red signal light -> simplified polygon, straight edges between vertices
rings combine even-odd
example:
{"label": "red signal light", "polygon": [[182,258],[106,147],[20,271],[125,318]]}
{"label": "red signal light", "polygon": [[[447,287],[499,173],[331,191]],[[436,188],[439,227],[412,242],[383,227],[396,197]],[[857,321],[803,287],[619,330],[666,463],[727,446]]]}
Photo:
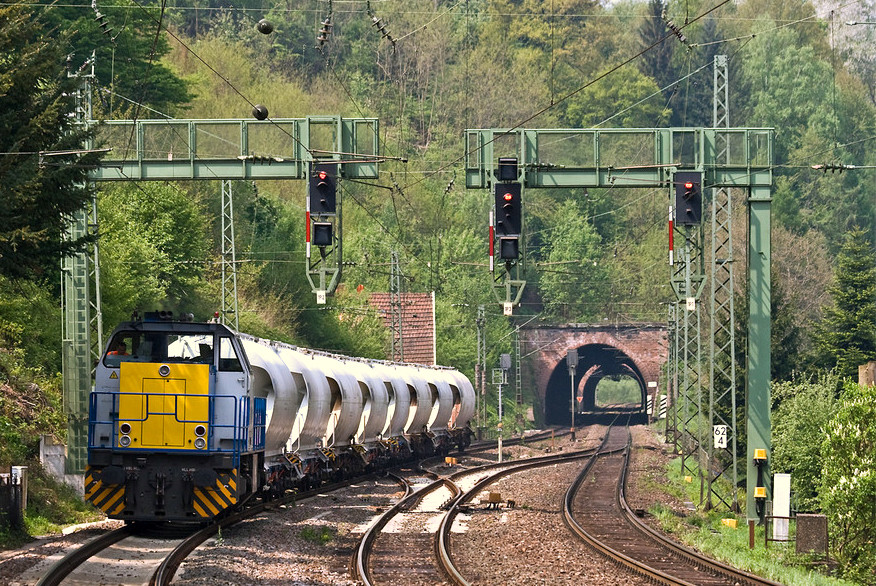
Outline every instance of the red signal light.
{"label": "red signal light", "polygon": [[508,193],[506,192],[503,197],[504,200],[508,202],[509,202],[513,199],[513,195],[510,193]]}
{"label": "red signal light", "polygon": [[324,171],[319,171],[318,176],[319,179],[323,181],[328,177],[327,173]]}
{"label": "red signal light", "polygon": [[690,181],[684,183],[685,190],[686,189],[692,189],[694,185],[694,183]]}

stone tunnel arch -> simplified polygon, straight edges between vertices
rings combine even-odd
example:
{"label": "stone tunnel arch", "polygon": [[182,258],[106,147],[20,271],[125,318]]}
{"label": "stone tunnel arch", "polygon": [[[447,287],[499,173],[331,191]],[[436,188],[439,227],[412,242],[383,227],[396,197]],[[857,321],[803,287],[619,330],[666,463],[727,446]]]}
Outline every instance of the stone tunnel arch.
{"label": "stone tunnel arch", "polygon": [[576,398],[581,397],[580,403],[576,400],[575,412],[592,414],[598,412],[596,390],[599,383],[603,378],[620,375],[629,377],[636,381],[639,387],[639,396],[638,411],[645,411],[647,390],[645,378],[633,359],[620,349],[607,344],[595,343],[576,348],[579,358],[574,380],[570,376],[565,359],[557,363],[550,375],[545,392],[545,423],[549,425],[566,425],[571,423],[572,413],[572,391],[574,387]]}
{"label": "stone tunnel arch", "polygon": [[[615,373],[635,379],[640,394],[647,393],[645,401],[658,399],[661,370],[668,357],[667,328],[665,324],[638,322],[637,323],[536,325],[521,328],[522,370],[522,384],[533,391],[535,401],[533,415],[539,425],[559,420],[560,425],[569,425],[571,416],[571,383],[565,359],[569,349],[577,349],[582,356],[585,348],[596,352],[596,356],[580,363],[576,373],[577,393],[590,395],[591,385],[595,386],[601,380]],[[593,363],[601,362],[605,364],[604,368],[588,367],[586,361]]]}

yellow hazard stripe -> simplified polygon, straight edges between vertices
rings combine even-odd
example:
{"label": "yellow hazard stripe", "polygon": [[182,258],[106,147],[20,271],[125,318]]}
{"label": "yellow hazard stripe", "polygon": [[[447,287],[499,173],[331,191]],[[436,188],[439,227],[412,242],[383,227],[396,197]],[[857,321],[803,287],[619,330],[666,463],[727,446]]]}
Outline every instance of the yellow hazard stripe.
{"label": "yellow hazard stripe", "polygon": [[90,486],[85,496],[86,500],[109,515],[118,515],[124,508],[125,485],[111,485],[105,486],[99,481],[95,481]]}
{"label": "yellow hazard stripe", "polygon": [[209,517],[217,515],[219,512],[233,505],[238,501],[237,488],[237,471],[235,470],[228,474],[220,474],[214,486],[209,488],[195,488],[193,505],[196,513],[202,517]]}
{"label": "yellow hazard stripe", "polygon": [[206,495],[205,491],[197,490],[195,492],[194,507],[197,514],[202,517],[209,517],[214,516],[218,513],[220,509],[216,508],[211,499]]}

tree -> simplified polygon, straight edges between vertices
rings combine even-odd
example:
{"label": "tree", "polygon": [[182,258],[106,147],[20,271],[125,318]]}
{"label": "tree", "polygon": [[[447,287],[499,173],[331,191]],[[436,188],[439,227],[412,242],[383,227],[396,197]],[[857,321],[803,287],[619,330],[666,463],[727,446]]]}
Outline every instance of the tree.
{"label": "tree", "polygon": [[209,258],[209,239],[204,211],[189,195],[175,186],[153,182],[140,185],[117,185],[103,190],[100,197],[102,280],[104,322],[110,328],[136,310],[170,309],[176,311],[188,311],[203,317],[216,307],[205,303],[204,267]]}
{"label": "tree", "polygon": [[833,303],[825,311],[825,317],[817,329],[817,346],[822,356],[826,357],[828,366],[834,366],[841,378],[857,376],[858,366],[876,358],[876,256],[865,232],[857,227],[847,234],[845,242],[837,258],[837,265],[833,284],[829,290]]}
{"label": "tree", "polygon": [[545,237],[546,247],[545,267],[538,270],[541,274],[539,288],[543,295],[548,312],[560,320],[581,322],[591,320],[598,314],[598,304],[604,300],[603,289],[607,274],[605,266],[600,261],[601,239],[586,215],[584,207],[574,200],[566,200],[558,205],[553,220],[554,229]]}
{"label": "tree", "polygon": [[[667,106],[673,103],[679,90],[678,85],[670,85],[678,78],[678,73],[673,61],[675,47],[678,40],[671,33],[664,19],[667,3],[663,0],[650,0],[647,7],[647,14],[639,30],[641,47],[644,49],[656,45],[645,53],[638,62],[640,70],[643,74],[654,80],[658,88],[664,90],[664,98]],[[672,121],[673,125],[680,121],[675,116]]]}
{"label": "tree", "polygon": [[[96,13],[81,6],[66,5],[47,11],[45,15],[49,28],[68,32],[53,40],[61,51],[72,57],[72,67],[79,67],[91,55],[95,56],[94,68],[97,86],[111,91],[98,91],[104,107],[104,114],[111,118],[120,118],[119,111],[130,110],[138,117],[153,117],[130,102],[145,105],[172,116],[179,105],[190,99],[185,82],[160,61],[171,49],[166,33],[158,30],[160,21],[163,30],[167,25],[167,17],[157,5],[103,3],[99,6],[94,3]],[[101,26],[101,22],[107,26],[105,31]]]}
{"label": "tree", "polygon": [[2,6],[0,10],[0,180],[0,226],[0,274],[17,279],[39,279],[56,270],[61,256],[80,250],[90,240],[87,236],[76,240],[62,240],[62,232],[77,211],[81,210],[92,197],[86,185],[87,170],[98,158],[95,153],[85,153],[80,150],[87,133],[73,125],[72,114],[74,105],[71,98],[76,88],[76,79],[67,77],[61,43],[43,40],[45,23],[41,15],[34,15],[19,6]]}
{"label": "tree", "polygon": [[876,544],[873,539],[876,529],[876,509],[873,502],[876,497],[876,411],[876,386],[865,387],[847,382],[836,413],[827,427],[822,449],[823,464],[821,478],[821,505],[828,517],[833,553],[842,568],[842,576],[863,584],[873,584],[876,567]]}
{"label": "tree", "polygon": [[[772,414],[772,470],[777,473],[782,472],[791,474],[792,490],[795,496],[797,511],[820,511],[819,495],[821,472],[823,464],[821,442],[812,440],[823,436],[836,410],[837,402],[834,396],[837,383],[835,375],[822,374],[819,378],[809,381],[798,381],[774,382],[771,387],[774,406]],[[813,405],[818,405],[819,409],[812,409]]]}

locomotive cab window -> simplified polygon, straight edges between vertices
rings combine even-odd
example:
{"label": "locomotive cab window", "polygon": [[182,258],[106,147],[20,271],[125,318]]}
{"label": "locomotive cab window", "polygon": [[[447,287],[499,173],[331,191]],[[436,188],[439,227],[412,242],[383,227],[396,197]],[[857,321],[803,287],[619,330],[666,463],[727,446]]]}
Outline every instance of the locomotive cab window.
{"label": "locomotive cab window", "polygon": [[173,362],[189,362],[207,364],[213,364],[213,336],[201,334],[172,334],[167,336],[167,360]]}
{"label": "locomotive cab window", "polygon": [[135,342],[138,342],[138,334],[131,332],[119,332],[113,338],[108,347],[104,360],[105,366],[113,368],[119,366],[121,362],[133,359],[133,354],[135,347]]}
{"label": "locomotive cab window", "polygon": [[221,337],[219,344],[219,370],[226,372],[243,372],[243,367],[240,359],[230,337]]}

